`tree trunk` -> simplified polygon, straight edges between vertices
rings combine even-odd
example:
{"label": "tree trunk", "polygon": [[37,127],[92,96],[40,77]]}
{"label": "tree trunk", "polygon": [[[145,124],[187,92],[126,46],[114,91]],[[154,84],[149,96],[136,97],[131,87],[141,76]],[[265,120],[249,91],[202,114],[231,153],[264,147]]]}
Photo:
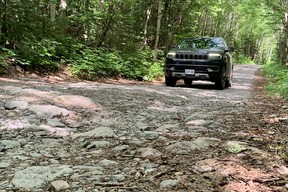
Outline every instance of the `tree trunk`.
{"label": "tree trunk", "polygon": [[162,12],[162,0],[159,0],[158,3],[158,7],[157,20],[156,33],[155,37],[154,50],[153,59],[156,60],[158,55],[157,53],[158,51],[158,46],[160,35],[161,28]]}
{"label": "tree trunk", "polygon": [[146,3],[148,3],[148,6],[146,12],[146,19],[143,32],[143,41],[144,47],[146,47],[148,43],[148,36],[147,38],[148,30],[148,24],[151,16],[151,12],[152,6],[151,0],[150,0]]}
{"label": "tree trunk", "polygon": [[60,15],[62,18],[66,17],[66,13],[68,2],[68,0],[60,0],[60,6],[59,4],[60,11]]}
{"label": "tree trunk", "polygon": [[281,1],[282,5],[283,9],[284,7],[284,21],[283,19],[284,25],[283,23],[284,27],[284,31],[286,39],[285,42],[286,40],[285,45],[285,50],[284,61],[287,67],[288,65],[288,18],[287,5],[286,0],[283,0]]}
{"label": "tree trunk", "polygon": [[[107,36],[108,32],[110,29],[112,25],[112,21],[114,16],[115,5],[114,2],[111,2],[109,5],[107,15],[105,20],[103,24],[103,28],[102,33],[100,37],[99,43],[98,43],[97,47],[101,47],[105,41]],[[103,2],[104,4],[104,1]]]}
{"label": "tree trunk", "polygon": [[[3,9],[2,18],[2,22],[0,28],[1,26],[1,33],[2,33],[0,41],[1,43],[5,41],[5,37],[9,36],[8,35],[7,19],[7,0],[3,0],[2,2],[1,0],[2,11]],[[3,3],[3,7],[2,5]],[[2,36],[3,34],[3,38]]]}
{"label": "tree trunk", "polygon": [[54,22],[56,17],[56,3],[50,3],[50,11],[51,21]]}

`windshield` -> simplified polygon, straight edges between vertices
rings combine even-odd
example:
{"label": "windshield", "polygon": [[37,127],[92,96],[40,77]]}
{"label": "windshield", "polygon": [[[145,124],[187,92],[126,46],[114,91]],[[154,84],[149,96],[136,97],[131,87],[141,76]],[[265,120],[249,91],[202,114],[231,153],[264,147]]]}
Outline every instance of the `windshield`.
{"label": "windshield", "polygon": [[220,38],[187,38],[186,40],[185,38],[179,46],[179,48],[185,48],[202,49],[219,48],[225,48],[225,42]]}

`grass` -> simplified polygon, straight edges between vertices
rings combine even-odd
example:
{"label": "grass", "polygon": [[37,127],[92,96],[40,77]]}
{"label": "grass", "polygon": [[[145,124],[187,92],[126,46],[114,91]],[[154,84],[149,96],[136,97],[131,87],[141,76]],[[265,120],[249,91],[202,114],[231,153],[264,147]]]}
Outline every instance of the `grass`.
{"label": "grass", "polygon": [[264,75],[266,76],[269,82],[269,83],[267,86],[267,90],[268,90],[270,94],[276,95],[280,95],[280,96],[285,98],[288,99],[288,69],[285,65],[276,63],[269,63],[265,65],[264,64],[263,71]]}

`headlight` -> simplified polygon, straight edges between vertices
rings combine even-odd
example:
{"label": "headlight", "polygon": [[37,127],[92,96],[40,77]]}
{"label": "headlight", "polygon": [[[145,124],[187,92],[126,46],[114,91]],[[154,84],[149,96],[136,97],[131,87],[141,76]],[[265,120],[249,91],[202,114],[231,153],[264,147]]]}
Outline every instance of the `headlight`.
{"label": "headlight", "polygon": [[167,58],[175,58],[176,54],[176,52],[171,52],[173,51],[169,52],[168,51]]}
{"label": "headlight", "polygon": [[219,53],[209,53],[208,56],[209,59],[221,59],[222,57],[223,56]]}

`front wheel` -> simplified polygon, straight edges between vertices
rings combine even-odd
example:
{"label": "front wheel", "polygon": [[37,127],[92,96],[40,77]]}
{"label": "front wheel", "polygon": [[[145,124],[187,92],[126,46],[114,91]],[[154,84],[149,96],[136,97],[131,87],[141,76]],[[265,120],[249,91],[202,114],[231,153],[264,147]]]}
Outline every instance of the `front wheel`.
{"label": "front wheel", "polygon": [[221,71],[220,75],[219,76],[217,80],[216,78],[215,84],[216,88],[222,90],[226,87],[226,82],[224,78],[225,71],[224,67]]}
{"label": "front wheel", "polygon": [[177,80],[171,76],[165,76],[165,82],[166,86],[175,87]]}

